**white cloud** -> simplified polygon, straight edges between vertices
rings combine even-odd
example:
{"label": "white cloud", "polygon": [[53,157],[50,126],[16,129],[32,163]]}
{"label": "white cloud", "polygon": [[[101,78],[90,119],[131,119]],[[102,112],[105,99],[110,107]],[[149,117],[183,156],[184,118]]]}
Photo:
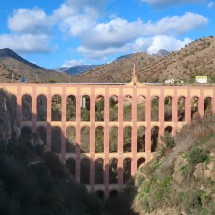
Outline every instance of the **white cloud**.
{"label": "white cloud", "polygon": [[101,23],[97,24],[95,28],[93,29],[87,34],[82,37],[82,46],[83,46],[89,49],[96,50],[103,50],[107,48],[117,48],[121,47],[125,44],[133,40],[138,36],[142,34],[140,33],[144,30],[143,27],[142,21],[138,19],[137,21],[133,22],[128,22],[127,20],[119,18],[116,18],[107,23]]}
{"label": "white cloud", "polygon": [[85,65],[85,61],[81,59],[79,60],[70,60],[65,62],[62,66],[63,67],[71,67],[81,65]]}
{"label": "white cloud", "polygon": [[54,21],[52,17],[46,15],[44,11],[38,8],[32,9],[22,9],[14,10],[12,16],[8,20],[8,27],[11,31],[11,34],[6,34],[0,35],[0,48],[6,47],[10,48],[20,53],[46,53],[51,52],[54,48],[50,44],[51,38],[50,33],[54,25]]}
{"label": "white cloud", "polygon": [[207,6],[209,7],[207,8],[211,8],[210,9],[215,7],[215,3],[213,2],[209,2]]}
{"label": "white cloud", "polygon": [[107,56],[109,56],[113,54],[119,53],[123,53],[129,50],[129,45],[124,45],[126,46],[118,47],[109,47],[105,49],[99,49],[95,50],[89,49],[85,47],[81,46],[78,47],[77,51],[85,56],[90,59],[97,60],[99,60],[97,59],[105,61],[107,60]]}
{"label": "white cloud", "polygon": [[205,1],[203,0],[142,0],[142,2],[144,2],[150,5],[157,7],[166,7],[175,5],[179,5],[192,3],[196,4],[197,3],[201,3]]}
{"label": "white cloud", "polygon": [[107,1],[108,0],[67,0],[65,4],[69,6],[69,7],[73,7],[79,9],[77,10],[84,9],[85,11],[88,10],[92,10],[96,12],[97,13],[102,13]]}
{"label": "white cloud", "polygon": [[15,51],[22,53],[44,53],[51,52],[52,50],[50,47],[49,40],[51,39],[46,35],[38,35],[26,34],[22,35],[12,34],[2,34],[4,35],[0,35],[0,48],[10,48]]}
{"label": "white cloud", "polygon": [[152,34],[150,35],[161,34],[182,34],[190,31],[196,28],[199,28],[206,25],[208,21],[207,18],[201,15],[189,12],[186,12],[183,16],[179,16],[165,17],[160,20],[156,23],[153,23],[149,21],[148,23],[144,25],[144,34],[147,35]]}
{"label": "white cloud", "polygon": [[188,38],[184,38],[184,40],[179,40],[174,37],[170,36],[162,35],[157,35],[152,38],[151,43],[147,49],[147,52],[151,54],[157,53],[160,49],[164,49],[168,51],[172,51],[181,49],[182,48],[187,44],[191,42],[192,40]]}
{"label": "white cloud", "polygon": [[103,12],[104,7],[106,2],[106,0],[87,0],[89,1],[83,0],[68,0],[63,4],[58,9],[53,12],[53,16],[55,20],[58,20],[60,28],[62,32],[68,32],[70,36],[74,37],[82,34],[95,27],[96,23],[96,21],[98,18]]}
{"label": "white cloud", "polygon": [[[141,51],[146,50],[152,42],[152,38],[158,35],[165,35],[171,42],[176,42],[175,48],[181,47],[183,43],[188,42],[183,40],[181,44],[179,40],[171,40],[169,39],[172,38],[195,29],[201,28],[206,25],[208,21],[207,18],[201,15],[188,12],[181,16],[166,17],[154,23],[150,21],[144,24],[140,18],[133,22],[128,22],[127,20],[120,18],[116,18],[111,20],[107,23],[98,23],[95,28],[94,28],[86,34],[81,37],[81,44],[78,48],[77,51],[82,54],[89,58],[98,58],[102,59],[108,56],[117,52],[137,51]],[[149,50],[153,50],[152,46]]]}
{"label": "white cloud", "polygon": [[50,31],[52,23],[51,19],[46,14],[43,10],[36,8],[32,9],[20,9],[16,10],[13,12],[13,16],[9,18],[8,22],[8,26],[10,30],[14,32],[31,33],[47,33]]}
{"label": "white cloud", "polygon": [[82,15],[70,16],[64,19],[60,26],[61,30],[65,32],[68,32],[70,36],[74,37],[77,36],[81,35],[82,33],[86,32],[92,28],[95,24],[95,19],[91,16],[88,14],[84,14]]}
{"label": "white cloud", "polygon": [[[106,0],[68,0],[53,12],[53,16],[63,33],[68,36],[80,38],[80,44],[77,51],[88,58],[99,59],[103,59],[112,54],[119,52],[123,52],[127,50],[131,50],[135,51],[147,48],[150,42],[149,37],[151,38],[156,35],[179,35],[186,33],[194,29],[200,28],[206,25],[208,21],[206,17],[194,13],[188,12],[181,16],[164,17],[156,22],[149,21],[144,23],[142,19],[137,19],[136,21],[130,22],[128,20],[117,17],[110,17],[111,21],[104,23],[98,22],[98,18],[102,16],[102,12],[106,3]],[[180,0],[176,1],[164,0],[145,0],[145,2],[152,4],[169,4],[173,2],[182,3],[187,3],[200,2],[203,0]]]}
{"label": "white cloud", "polygon": [[69,5],[63,4],[59,7],[59,8],[53,11],[53,16],[57,19],[61,19],[77,13],[76,9],[72,7],[67,6]]}
{"label": "white cloud", "polygon": [[[22,9],[14,10],[12,16],[8,20],[8,27],[11,31],[11,33],[7,35],[1,35],[5,42],[5,46],[11,47],[15,50],[19,50],[19,52],[33,52],[33,48],[37,52],[41,51],[42,52],[47,51],[52,48],[47,46],[50,44],[51,35],[51,31],[58,25],[64,35],[75,37],[77,37],[92,28],[96,25],[96,21],[100,13],[102,13],[106,0],[68,0],[57,9],[52,12],[51,15],[47,15],[43,10],[38,8],[28,9]],[[35,47],[35,41],[40,43]],[[32,40],[27,39],[32,36]],[[10,45],[9,40],[14,46]],[[15,44],[15,40],[17,40],[17,44]],[[23,38],[26,38],[26,43]]]}
{"label": "white cloud", "polygon": [[149,37],[140,37],[136,39],[133,43],[129,45],[129,48],[135,52],[140,52],[144,50],[144,51],[147,50],[147,49],[150,45],[152,41],[153,40]]}

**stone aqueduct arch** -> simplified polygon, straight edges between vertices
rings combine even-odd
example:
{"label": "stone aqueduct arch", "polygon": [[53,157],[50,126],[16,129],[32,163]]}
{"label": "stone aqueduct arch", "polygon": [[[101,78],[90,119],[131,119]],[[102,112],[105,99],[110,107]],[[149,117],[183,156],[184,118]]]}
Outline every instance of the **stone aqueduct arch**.
{"label": "stone aqueduct arch", "polygon": [[[0,83],[0,87],[11,93],[17,102],[17,119],[20,123],[22,127],[30,127],[32,132],[41,131],[43,140],[46,139],[48,151],[52,149],[51,139],[53,128],[59,133],[60,144],[56,149],[61,159],[68,167],[74,175],[76,181],[81,182],[81,178],[80,171],[85,159],[89,160],[88,164],[90,168],[88,186],[89,191],[98,193],[106,198],[122,188],[123,186],[123,181],[127,181],[129,174],[134,175],[142,162],[148,162],[153,156],[153,150],[151,144],[153,143],[152,134],[157,135],[163,135],[165,131],[169,131],[174,135],[177,129],[180,129],[184,123],[189,123],[193,112],[197,109],[201,116],[206,115],[211,111],[215,111],[215,87],[205,86],[168,86],[144,85],[137,82],[135,74],[133,72],[132,82],[125,84],[29,84]],[[51,107],[51,102],[54,95],[60,96],[61,100],[61,115],[60,121],[53,121]],[[95,152],[95,132],[97,127],[102,127],[104,134],[104,146],[101,152]],[[81,131],[83,127],[89,127],[89,152],[81,151]],[[123,121],[123,99],[129,95],[131,105],[131,119]],[[126,127],[131,127],[131,142],[130,149],[126,151],[123,145],[123,132]],[[151,107],[152,99],[156,97],[159,99],[158,106],[159,114],[156,121],[151,121]],[[102,110],[103,120],[96,120],[95,112],[98,96],[104,100],[104,106]],[[71,120],[66,117],[66,111],[68,111],[67,103],[68,97],[75,107],[75,117],[71,114]],[[81,108],[83,105],[88,106],[90,117],[89,121],[81,121]],[[117,143],[117,149],[110,145],[110,130],[116,128],[118,136],[115,140]],[[111,119],[110,114],[110,102],[117,105],[118,116]],[[144,107],[139,114],[143,113],[144,117],[138,116],[138,107],[137,102],[139,97],[144,98]],[[138,142],[137,135],[139,128],[142,128],[141,137],[144,142],[141,150],[137,150],[137,146]],[[23,117],[23,96],[27,97],[26,102],[31,102],[31,110],[27,109]],[[172,105],[171,111],[171,116],[165,122],[165,104]],[[41,105],[41,99],[44,99],[45,112],[40,113],[40,119],[37,115]],[[95,171],[101,172],[101,164],[103,167],[103,174],[102,179],[95,179]],[[198,107],[192,107],[192,98],[198,98]],[[122,170],[124,165],[129,165],[130,172],[126,173]],[[73,136],[67,139],[67,131],[73,129]],[[83,96],[88,96],[90,102],[82,99]],[[167,102],[165,98],[171,98]],[[99,164],[95,168],[95,163]],[[104,183],[100,184],[101,180]],[[126,160],[130,162],[125,163]]]}

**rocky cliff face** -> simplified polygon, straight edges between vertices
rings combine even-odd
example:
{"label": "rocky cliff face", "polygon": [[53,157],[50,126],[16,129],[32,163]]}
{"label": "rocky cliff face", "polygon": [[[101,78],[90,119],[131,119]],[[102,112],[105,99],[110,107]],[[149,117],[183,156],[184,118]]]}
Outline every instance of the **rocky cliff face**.
{"label": "rocky cliff face", "polygon": [[215,214],[215,143],[215,115],[210,115],[212,116],[202,119],[198,117],[193,121],[191,125],[185,125],[179,133],[173,139],[165,137],[163,141],[164,147],[159,150],[153,160],[141,167],[136,177],[136,181],[137,193],[135,201],[135,206],[140,214],[148,215],[181,214],[186,215],[207,214]]}

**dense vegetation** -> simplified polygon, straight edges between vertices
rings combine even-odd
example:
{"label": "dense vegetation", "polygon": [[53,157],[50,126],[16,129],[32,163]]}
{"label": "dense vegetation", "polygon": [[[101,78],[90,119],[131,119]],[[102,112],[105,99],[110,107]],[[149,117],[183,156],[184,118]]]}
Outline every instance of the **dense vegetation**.
{"label": "dense vegetation", "polygon": [[3,143],[1,143],[0,168],[0,213],[5,215],[10,214],[22,215],[20,214],[32,215],[65,214],[75,214],[73,215],[82,214],[101,214],[101,202],[93,194],[89,194],[85,188],[75,182],[71,174],[66,170],[65,166],[61,163],[56,155],[50,152],[43,152],[41,144],[33,146],[27,142],[22,142],[13,144],[11,142],[6,149]]}

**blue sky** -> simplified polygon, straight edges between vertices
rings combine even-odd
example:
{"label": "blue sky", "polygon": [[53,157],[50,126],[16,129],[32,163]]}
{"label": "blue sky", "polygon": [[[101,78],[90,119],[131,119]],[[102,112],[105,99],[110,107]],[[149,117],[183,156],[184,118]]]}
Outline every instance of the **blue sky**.
{"label": "blue sky", "polygon": [[57,68],[65,66],[72,66],[82,64],[101,64],[109,62],[121,55],[137,52],[145,51],[151,54],[156,52],[160,49],[165,49],[169,51],[178,50],[197,38],[215,35],[215,1],[211,0],[51,0],[0,0],[0,48],[11,48],[26,59],[43,67],[48,68]]}

